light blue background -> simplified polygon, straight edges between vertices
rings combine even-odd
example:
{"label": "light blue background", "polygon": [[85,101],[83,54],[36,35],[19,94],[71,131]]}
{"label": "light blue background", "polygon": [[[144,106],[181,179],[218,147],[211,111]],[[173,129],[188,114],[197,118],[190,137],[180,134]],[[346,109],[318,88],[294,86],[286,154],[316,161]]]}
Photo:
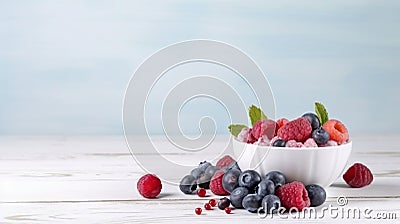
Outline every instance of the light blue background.
{"label": "light blue background", "polygon": [[[122,134],[122,108],[124,92],[130,77],[142,61],[161,48],[179,41],[202,38],[220,40],[238,47],[253,57],[265,72],[275,95],[277,116],[293,118],[313,109],[313,101],[318,100],[325,104],[333,117],[340,118],[354,134],[377,133],[384,134],[399,133],[400,95],[399,85],[400,77],[400,1],[278,1],[180,1],[0,1],[0,134],[64,134],[68,135],[85,134]],[[217,110],[214,117],[220,120],[217,133],[226,133],[227,119],[224,113]],[[187,133],[197,133],[197,120],[192,129],[187,129]],[[196,104],[192,103],[191,114],[196,113]],[[151,133],[158,134],[161,130],[153,129]],[[204,109],[204,101],[197,106]],[[251,93],[243,92],[243,97]]]}

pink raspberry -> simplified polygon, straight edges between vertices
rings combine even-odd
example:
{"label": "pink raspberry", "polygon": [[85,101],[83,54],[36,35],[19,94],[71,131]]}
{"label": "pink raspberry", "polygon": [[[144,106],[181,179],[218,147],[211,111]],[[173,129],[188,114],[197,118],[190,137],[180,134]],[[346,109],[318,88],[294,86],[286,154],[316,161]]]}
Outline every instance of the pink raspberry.
{"label": "pink raspberry", "polygon": [[247,143],[249,139],[249,137],[251,134],[251,132],[249,128],[243,128],[239,134],[238,133],[237,139],[238,141],[245,142]]}
{"label": "pink raspberry", "polygon": [[255,123],[252,130],[252,135],[257,139],[258,139],[263,135],[265,135],[269,138],[267,139],[271,139],[276,135],[277,129],[277,125],[275,121],[268,119],[270,120],[260,120]]}
{"label": "pink raspberry", "polygon": [[328,142],[321,146],[323,147],[334,146],[338,146],[338,143],[337,142],[333,140],[329,140]]}
{"label": "pink raspberry", "polygon": [[306,140],[304,144],[304,147],[318,147],[318,146],[314,139],[312,138],[310,138]]}
{"label": "pink raspberry", "polygon": [[304,147],[303,143],[301,142],[297,142],[294,140],[289,140],[288,142],[287,140],[286,147],[299,148]]}
{"label": "pink raspberry", "polygon": [[281,138],[286,141],[293,140],[295,140],[299,142],[304,142],[309,138],[311,137],[312,128],[310,123],[306,118],[302,117],[295,120],[289,122],[284,125],[279,129],[277,135]]}

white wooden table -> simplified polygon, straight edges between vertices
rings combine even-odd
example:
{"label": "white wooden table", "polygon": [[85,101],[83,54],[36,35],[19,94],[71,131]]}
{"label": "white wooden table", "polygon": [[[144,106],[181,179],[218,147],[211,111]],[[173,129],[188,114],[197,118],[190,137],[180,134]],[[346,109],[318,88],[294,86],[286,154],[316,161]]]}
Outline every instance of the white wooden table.
{"label": "white wooden table", "polygon": [[[131,155],[127,147],[123,136],[102,136],[82,137],[36,136],[32,137],[10,136],[1,136],[0,141],[0,223],[142,223],[213,222],[217,221],[229,223],[257,222],[262,223],[271,222],[343,222],[348,223],[363,222],[374,222],[378,220],[364,217],[357,219],[326,216],[318,219],[303,219],[275,217],[263,219],[256,215],[243,210],[234,210],[230,216],[217,209],[205,212],[200,216],[194,215],[194,209],[201,206],[211,198],[220,198],[212,196],[205,199],[194,195],[185,195],[180,192],[177,186],[164,183],[162,193],[158,199],[151,200],[142,198],[137,192],[136,183],[139,177],[144,174]],[[400,136],[353,136],[353,151],[348,165],[357,161],[367,164],[374,173],[374,182],[370,186],[360,189],[348,188],[340,178],[331,187],[327,188],[328,200],[322,207],[334,206],[345,209],[350,208],[371,209],[370,217],[389,216],[393,219],[379,219],[379,222],[400,223],[400,149],[399,145]],[[176,157],[197,164],[199,159],[184,153]],[[338,196],[345,196],[349,203],[344,206],[339,206],[336,201]],[[141,156],[148,156],[144,148]],[[321,208],[317,208],[318,214],[321,214]]]}

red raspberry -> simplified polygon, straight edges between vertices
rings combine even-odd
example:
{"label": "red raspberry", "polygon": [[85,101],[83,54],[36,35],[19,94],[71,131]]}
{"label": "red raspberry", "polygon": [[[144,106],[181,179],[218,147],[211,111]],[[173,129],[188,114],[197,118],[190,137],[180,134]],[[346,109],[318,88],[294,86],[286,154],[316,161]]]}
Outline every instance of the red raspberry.
{"label": "red raspberry", "polygon": [[137,183],[137,188],[139,192],[143,197],[148,198],[154,198],[158,196],[161,191],[162,187],[162,185],[160,179],[156,176],[152,174],[146,174],[139,179]]}
{"label": "red raspberry", "polygon": [[282,186],[277,189],[276,194],[279,198],[281,201],[282,206],[286,208],[287,209],[294,207],[298,209],[298,211],[302,211],[305,207],[309,207],[310,205],[310,199],[309,199],[307,191],[303,184],[303,183],[296,181],[289,183]]}
{"label": "red raspberry", "polygon": [[210,186],[209,184],[210,189],[215,195],[219,195],[223,196],[225,195],[229,195],[229,191],[228,193],[223,187],[222,184],[222,180],[224,175],[224,171],[220,170],[219,170],[217,171],[216,171],[210,182]]}
{"label": "red raspberry", "polygon": [[356,163],[350,167],[343,176],[343,178],[347,184],[351,186],[351,187],[358,188],[366,186],[370,184],[373,180],[373,176],[370,170],[364,165],[360,163]]}
{"label": "red raspberry", "polygon": [[216,164],[217,167],[221,169],[226,167],[233,163],[233,162],[237,162],[229,155],[227,155],[223,156],[221,159],[220,158]]}
{"label": "red raspberry", "polygon": [[285,118],[280,118],[282,119],[277,120],[277,128],[278,130],[284,125],[289,122],[289,120]]}
{"label": "red raspberry", "polygon": [[278,137],[286,141],[293,140],[297,141],[298,142],[304,142],[309,138],[311,137],[312,129],[310,122],[306,119],[306,118],[302,117],[295,120],[291,121],[287,123],[278,130]]}
{"label": "red raspberry", "polygon": [[348,141],[349,140],[349,136],[347,128],[339,121],[334,119],[330,119],[332,120],[329,120],[321,127],[330,134],[330,139],[336,141],[339,145],[344,143]]}
{"label": "red raspberry", "polygon": [[252,129],[252,135],[257,139],[258,139],[262,136],[265,135],[270,139],[272,139],[276,134],[278,127],[275,121],[268,119],[270,120],[260,120],[255,123]]}

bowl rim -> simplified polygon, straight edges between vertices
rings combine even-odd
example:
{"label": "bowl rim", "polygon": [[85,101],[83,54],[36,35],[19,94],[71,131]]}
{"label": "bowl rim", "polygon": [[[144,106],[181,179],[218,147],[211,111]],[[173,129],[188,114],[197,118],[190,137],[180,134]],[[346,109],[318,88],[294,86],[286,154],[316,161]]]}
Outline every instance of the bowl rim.
{"label": "bowl rim", "polygon": [[326,150],[336,150],[342,148],[352,148],[352,141],[348,141],[347,143],[336,146],[316,147],[303,147],[299,148],[293,147],[284,147],[266,146],[260,145],[247,143],[239,141],[236,137],[232,136],[234,141],[240,144],[248,146],[257,147],[257,149],[275,150],[288,151],[307,151]]}

